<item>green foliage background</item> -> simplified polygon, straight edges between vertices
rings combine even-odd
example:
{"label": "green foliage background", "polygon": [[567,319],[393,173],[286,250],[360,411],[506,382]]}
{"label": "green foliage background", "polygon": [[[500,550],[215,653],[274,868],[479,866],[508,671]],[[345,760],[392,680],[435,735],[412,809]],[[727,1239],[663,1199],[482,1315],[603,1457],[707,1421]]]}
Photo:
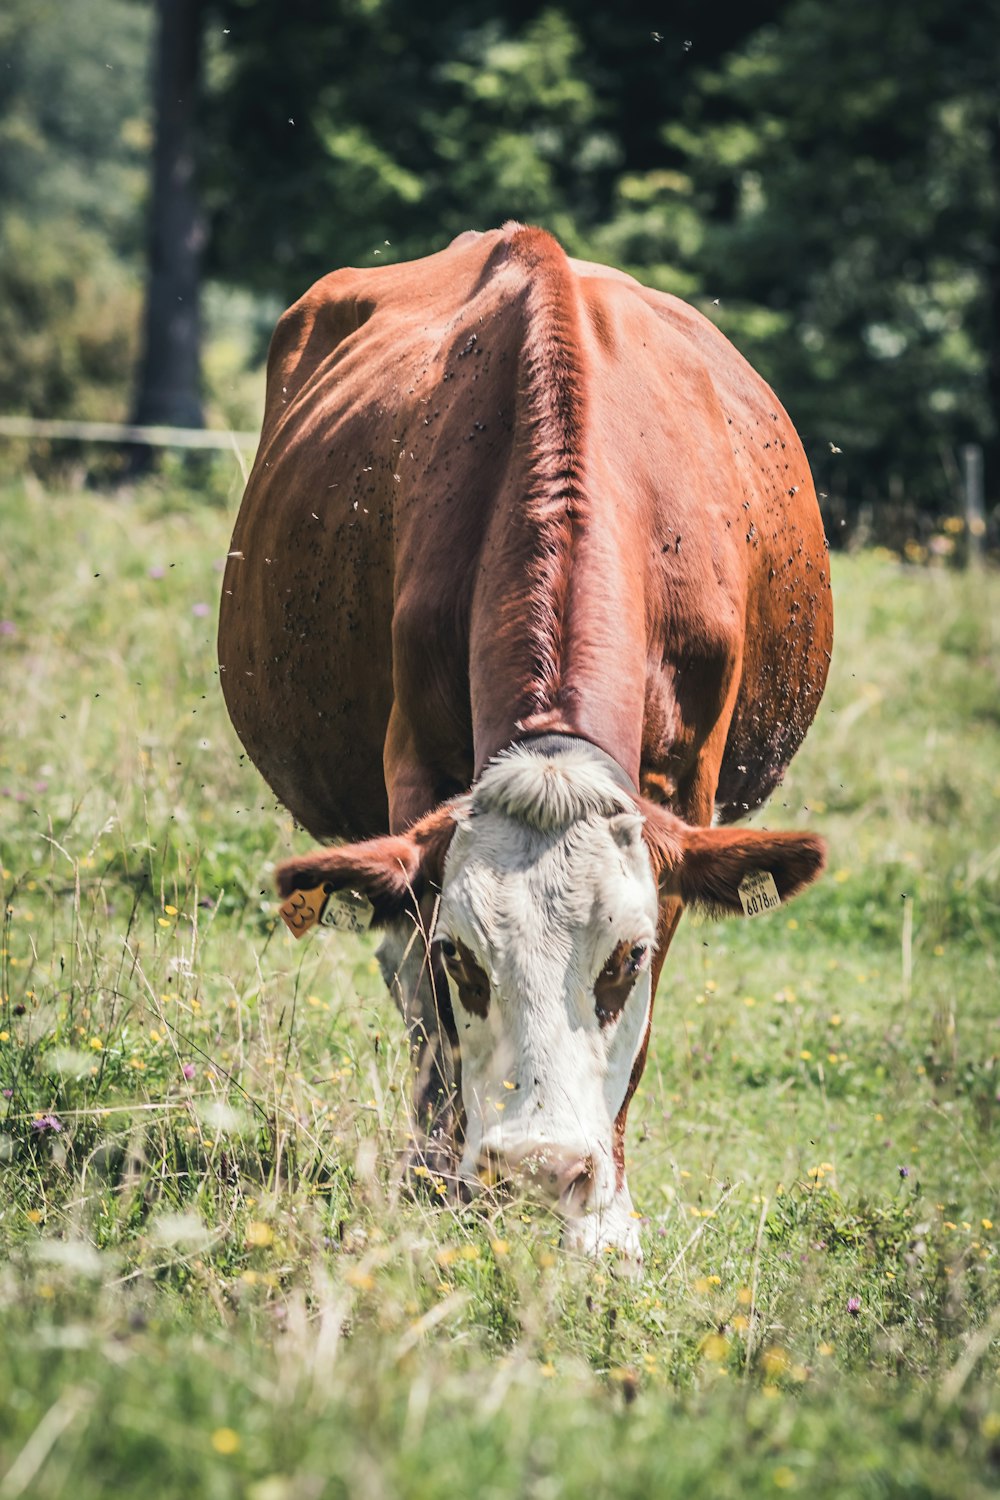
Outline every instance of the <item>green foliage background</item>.
{"label": "green foliage background", "polygon": [[55,0],[10,0],[0,13],[0,315],[0,410],[47,417],[124,418],[135,359],[141,283],[142,214],[150,139],[146,58],[151,39],[150,8],[123,0],[74,0],[71,25],[64,5]]}
{"label": "green foliage background", "polygon": [[[443,0],[431,9],[389,0],[204,0],[198,20],[204,49],[200,178],[210,224],[207,383],[211,419],[250,418],[243,369],[258,367],[275,311],[330,268],[424,255],[461,230],[519,218],[549,226],[572,252],[621,265],[646,281],[699,302],[770,379],[801,429],[832,514],[893,501],[894,525],[914,533],[916,513],[948,514],[957,508],[956,446],[974,440],[986,446],[989,501],[998,498],[1000,374],[1000,31],[993,8],[966,0],[759,1],[751,6],[678,0],[665,16],[635,0],[614,5]],[[9,0],[0,24],[0,410],[50,415],[123,416],[135,363],[150,136],[149,55],[154,36],[151,0],[74,0],[71,26],[56,0]]]}

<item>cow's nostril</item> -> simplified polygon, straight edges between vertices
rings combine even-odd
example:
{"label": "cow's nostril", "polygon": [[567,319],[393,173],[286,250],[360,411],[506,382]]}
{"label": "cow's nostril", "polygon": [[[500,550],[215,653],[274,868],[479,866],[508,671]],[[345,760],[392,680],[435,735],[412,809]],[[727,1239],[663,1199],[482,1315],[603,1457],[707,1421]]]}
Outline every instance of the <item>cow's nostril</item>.
{"label": "cow's nostril", "polygon": [[483,1144],[478,1154],[473,1177],[467,1177],[475,1192],[485,1189],[497,1195],[516,1183],[521,1190],[542,1195],[546,1199],[561,1206],[579,1210],[590,1196],[595,1175],[594,1159],[591,1154],[557,1147],[548,1142],[511,1142],[499,1147]]}
{"label": "cow's nostril", "polygon": [[560,1203],[566,1208],[581,1207],[589,1196],[594,1178],[594,1166],[592,1158],[588,1157],[579,1160],[566,1167],[560,1175],[559,1194]]}

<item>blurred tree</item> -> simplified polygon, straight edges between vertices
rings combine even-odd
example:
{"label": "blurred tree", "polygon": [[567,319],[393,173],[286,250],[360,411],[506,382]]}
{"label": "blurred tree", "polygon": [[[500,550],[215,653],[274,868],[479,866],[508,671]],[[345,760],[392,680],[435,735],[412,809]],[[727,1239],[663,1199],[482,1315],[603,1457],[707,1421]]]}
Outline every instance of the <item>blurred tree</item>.
{"label": "blurred tree", "polygon": [[1000,487],[1000,95],[1000,29],[995,8],[964,0],[843,0],[833,8],[814,0],[793,0],[778,25],[761,28],[718,69],[703,73],[683,119],[665,124],[664,139],[683,169],[667,180],[648,175],[622,185],[627,200],[656,205],[652,226],[709,295],[720,298],[719,321],[790,400],[824,487],[874,499],[891,493],[935,510],[954,506],[953,447],[973,438],[990,445],[993,495]]}
{"label": "blurred tree", "polygon": [[[153,76],[155,136],[148,218],[148,256],[143,327],[143,352],[133,409],[134,422],[199,428],[203,420],[201,396],[201,258],[205,235],[196,179],[196,155],[201,82],[203,0],[156,0],[157,22]],[[131,472],[149,467],[153,451],[143,446],[134,450]]]}
{"label": "blurred tree", "polygon": [[[496,20],[492,4],[441,0],[432,13],[399,0],[343,0],[335,6],[312,0],[222,0],[210,50],[211,118],[207,200],[212,220],[212,268],[289,300],[335,265],[404,258],[439,248],[457,231],[521,216],[556,222],[571,236],[576,220],[586,214],[590,180],[617,150],[602,124],[590,66],[571,25],[558,11],[529,6],[521,29]],[[256,190],[233,193],[232,184],[252,177]]]}
{"label": "blurred tree", "polygon": [[135,352],[139,291],[139,207],[144,193],[149,134],[146,89],[148,13],[128,0],[74,0],[72,29],[59,0],[5,0],[0,16],[0,204],[0,410],[44,417],[123,415]]}
{"label": "blurred tree", "polygon": [[[217,0],[211,31],[208,193],[214,270],[290,299],[333,266],[428,253],[460,230],[524,217],[543,224],[580,249],[619,209],[618,175],[664,164],[662,122],[676,116],[691,85],[692,57],[713,63],[788,0],[759,0],[755,7],[718,2],[708,23],[699,0],[676,0],[667,29],[656,31],[658,8],[645,0],[624,0],[611,10],[583,0],[510,0],[501,10],[493,0],[439,0],[432,11],[394,0]],[[232,184],[253,179],[263,190],[234,193]]]}
{"label": "blurred tree", "polygon": [[[776,385],[806,436],[822,486],[857,499],[898,491],[935,508],[954,503],[946,465],[956,444],[974,438],[991,444],[986,474],[995,493],[1000,475],[1000,133],[996,88],[1000,43],[994,7],[975,0],[757,0],[751,5],[675,0],[663,20],[648,0],[548,0],[440,0],[432,9],[390,0],[157,0],[164,29],[158,56],[161,133],[149,206],[152,230],[145,365],[132,413],[147,420],[199,422],[197,351],[200,220],[192,189],[195,155],[209,235],[202,270],[274,307],[338,264],[369,265],[431,252],[460,230],[524,217],[552,228],[573,251],[614,262],[655,284],[700,301]],[[135,358],[149,131],[146,73],[155,0],[75,0],[70,30],[60,0],[6,0],[0,16],[0,409],[51,414],[119,415]],[[194,124],[199,61],[203,63],[200,111]]]}

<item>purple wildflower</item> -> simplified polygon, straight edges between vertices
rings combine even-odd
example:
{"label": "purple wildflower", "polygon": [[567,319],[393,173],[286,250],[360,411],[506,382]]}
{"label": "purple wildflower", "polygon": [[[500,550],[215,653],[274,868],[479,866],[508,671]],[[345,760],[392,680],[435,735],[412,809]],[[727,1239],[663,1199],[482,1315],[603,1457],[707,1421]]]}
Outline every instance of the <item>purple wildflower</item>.
{"label": "purple wildflower", "polygon": [[194,1065],[190,1063],[186,1063],[182,1065],[182,1072],[183,1076],[186,1080],[190,1080],[194,1078],[196,1073],[196,1069]]}
{"label": "purple wildflower", "polygon": [[63,1130],[63,1124],[55,1115],[49,1114],[38,1116],[32,1123],[32,1128],[37,1131],[43,1133],[47,1131],[60,1132]]}
{"label": "purple wildflower", "polygon": [[161,566],[154,566],[148,569],[148,577],[155,580],[162,579],[165,575],[165,569]]}
{"label": "purple wildflower", "polygon": [[849,1314],[856,1317],[860,1314],[861,1308],[861,1299],[857,1296],[852,1296],[847,1299],[846,1309]]}
{"label": "purple wildflower", "polygon": [[202,602],[197,602],[192,607],[192,614],[199,618],[208,616],[211,612],[211,607],[208,603]]}
{"label": "purple wildflower", "polygon": [[902,1179],[908,1178],[910,1174],[910,1170],[908,1166],[904,1165],[899,1165],[898,1170],[899,1177]]}
{"label": "purple wildflower", "polygon": [[2,620],[0,623],[0,636],[13,636],[17,634],[17,627],[14,621],[8,620]]}

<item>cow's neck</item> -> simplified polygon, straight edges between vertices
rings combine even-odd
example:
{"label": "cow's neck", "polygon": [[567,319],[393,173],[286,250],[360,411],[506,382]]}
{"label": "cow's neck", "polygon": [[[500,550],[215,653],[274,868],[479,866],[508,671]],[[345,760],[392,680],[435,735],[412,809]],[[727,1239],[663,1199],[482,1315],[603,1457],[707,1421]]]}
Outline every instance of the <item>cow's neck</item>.
{"label": "cow's neck", "polygon": [[548,732],[578,734],[606,751],[634,781],[638,781],[645,679],[646,634],[641,557],[635,557],[633,517],[616,475],[601,465],[591,386],[598,350],[582,300],[579,281],[559,246],[538,231],[524,230],[509,242],[509,268],[520,262],[526,294],[507,303],[517,320],[518,375],[511,458],[487,522],[472,605],[470,678],[477,775],[491,755],[520,737]]}
{"label": "cow's neck", "polygon": [[473,603],[470,670],[476,775],[494,754],[519,739],[549,733],[579,735],[609,754],[632,781],[638,784],[645,688],[646,640],[642,578],[626,579],[622,573],[632,551],[617,534],[619,517],[567,514],[535,528],[514,505],[505,517],[496,516],[487,542],[488,564],[481,572]]}

